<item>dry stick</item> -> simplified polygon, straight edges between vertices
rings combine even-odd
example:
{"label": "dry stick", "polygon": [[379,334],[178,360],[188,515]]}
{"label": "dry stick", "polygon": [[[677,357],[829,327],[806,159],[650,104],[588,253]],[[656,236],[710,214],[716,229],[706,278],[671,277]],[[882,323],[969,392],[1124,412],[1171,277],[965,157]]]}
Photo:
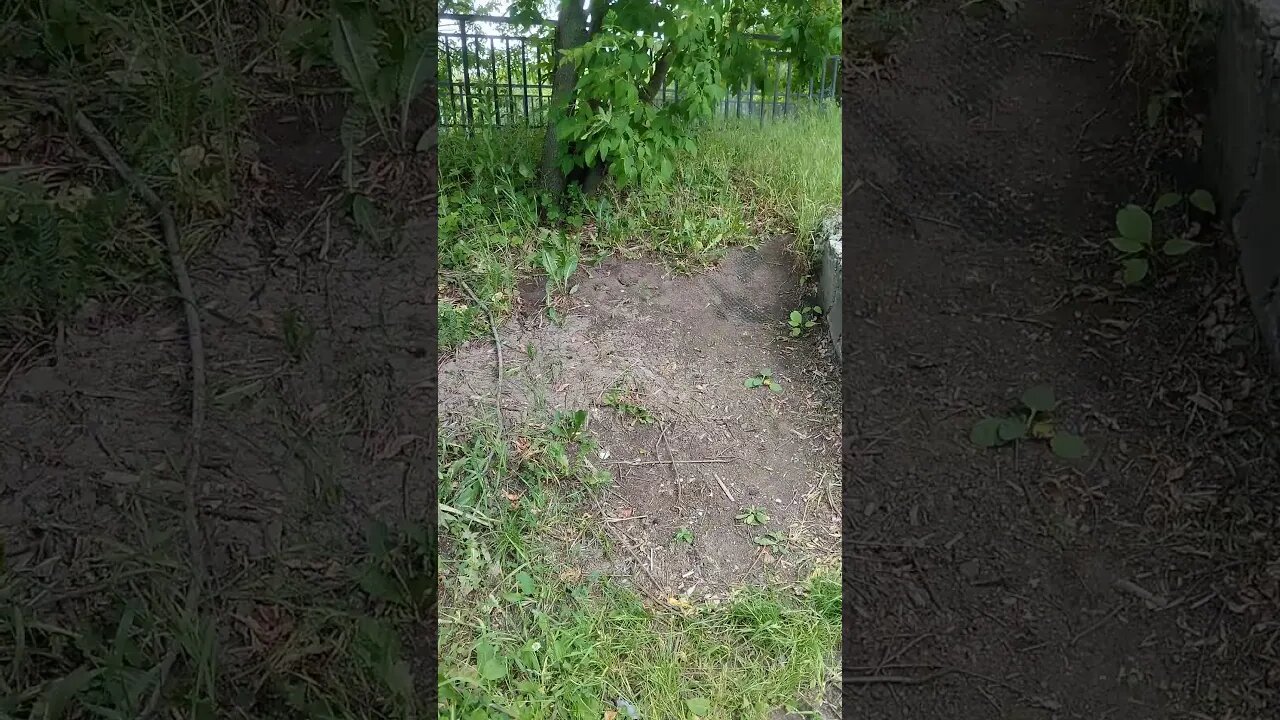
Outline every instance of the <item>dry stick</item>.
{"label": "dry stick", "polygon": [[634,460],[611,461],[607,464],[635,466],[660,465],[708,464],[726,464],[731,462],[737,458],[711,458],[707,459],[671,460],[646,461]]}
{"label": "dry stick", "polygon": [[[172,271],[184,306],[191,365],[191,413],[184,482],[185,522],[192,567],[192,577],[185,600],[185,612],[191,617],[197,613],[206,572],[204,562],[204,548],[195,496],[195,489],[200,461],[200,444],[205,420],[206,382],[205,355],[198,306],[183,256],[176,224],[169,209],[150,187],[143,182],[124,161],[112,145],[83,112],[77,110],[74,114],[75,124],[116,172],[158,216]],[[161,662],[155,687],[140,717],[146,718],[154,712],[180,647],[175,639]]]}

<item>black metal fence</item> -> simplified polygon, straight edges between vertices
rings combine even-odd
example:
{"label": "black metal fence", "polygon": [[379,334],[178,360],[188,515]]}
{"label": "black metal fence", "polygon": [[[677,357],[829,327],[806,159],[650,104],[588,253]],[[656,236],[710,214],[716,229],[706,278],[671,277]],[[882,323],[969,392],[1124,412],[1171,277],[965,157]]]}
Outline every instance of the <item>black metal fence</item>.
{"label": "black metal fence", "polygon": [[[441,127],[472,129],[489,126],[545,126],[552,89],[554,22],[544,22],[529,35],[506,32],[511,24],[507,18],[482,15],[439,14],[438,92]],[[827,57],[817,79],[792,85],[792,66],[778,53],[768,53],[771,93],[753,87],[724,98],[715,109],[717,116],[759,118],[760,123],[794,114],[800,107],[838,98],[840,57]],[[658,101],[679,100],[680,90],[677,82],[663,88]],[[758,35],[756,40],[768,46],[776,39]]]}

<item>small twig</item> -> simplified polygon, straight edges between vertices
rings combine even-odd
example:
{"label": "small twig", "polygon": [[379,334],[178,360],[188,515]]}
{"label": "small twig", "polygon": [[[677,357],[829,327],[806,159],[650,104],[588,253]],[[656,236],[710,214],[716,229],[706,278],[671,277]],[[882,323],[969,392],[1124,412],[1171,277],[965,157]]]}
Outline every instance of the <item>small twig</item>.
{"label": "small twig", "polygon": [[947,227],[956,230],[962,230],[961,226],[951,222],[944,220],[928,216],[916,214],[908,214],[909,218]]}
{"label": "small twig", "polygon": [[1151,592],[1129,580],[1121,578],[1113,581],[1113,588],[1118,591],[1132,595],[1142,600],[1157,609],[1165,609],[1169,604],[1168,600]]}
{"label": "small twig", "polygon": [[944,668],[923,676],[893,675],[844,675],[841,681],[847,685],[873,685],[880,684],[919,685],[926,684],[945,676],[959,672],[956,668]]}
{"label": "small twig", "polygon": [[1068,643],[1068,647],[1073,647],[1084,637],[1100,628],[1108,622],[1118,614],[1124,605],[1122,603],[1114,608],[1099,620],[1080,631],[1073,636]]}
{"label": "small twig", "polygon": [[1096,59],[1091,57],[1074,53],[1055,51],[1045,51],[1040,54],[1043,56],[1060,58],[1085,62],[1096,62]]}
{"label": "small twig", "polygon": [[637,520],[650,517],[645,513],[644,515],[637,515],[624,517],[610,518],[603,518],[603,522],[608,523],[616,523]]}
{"label": "small twig", "polygon": [[[73,116],[76,125],[115,171],[143,200],[158,215],[171,267],[184,306],[191,365],[191,413],[185,469],[184,498],[186,506],[184,516],[192,564],[192,576],[185,600],[185,611],[192,622],[198,611],[205,577],[204,550],[195,490],[200,462],[200,447],[206,410],[206,379],[205,356],[198,305],[183,255],[176,223],[168,207],[152,189],[136,175],[106,138],[84,112],[76,111]],[[145,719],[154,713],[181,645],[175,639],[160,664],[155,687],[140,716]]]}
{"label": "small twig", "polygon": [[711,458],[707,459],[671,460],[644,461],[636,460],[611,461],[606,464],[636,466],[663,465],[702,464],[727,464],[737,459],[735,458]]}
{"label": "small twig", "polygon": [[732,502],[736,502],[733,496],[728,489],[726,485],[721,478],[717,475],[713,475],[726,497]]}

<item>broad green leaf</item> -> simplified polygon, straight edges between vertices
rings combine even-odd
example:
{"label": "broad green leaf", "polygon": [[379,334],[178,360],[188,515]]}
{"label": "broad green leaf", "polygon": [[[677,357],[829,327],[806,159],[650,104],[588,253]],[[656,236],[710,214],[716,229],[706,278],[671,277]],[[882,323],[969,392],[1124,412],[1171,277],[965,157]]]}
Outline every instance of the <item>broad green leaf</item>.
{"label": "broad green leaf", "polygon": [[[62,717],[71,701],[80,693],[85,690],[100,671],[91,671],[81,666],[69,674],[50,683],[44,697],[44,720],[57,720]],[[37,717],[33,712],[32,717]]]}
{"label": "broad green leaf", "polygon": [[1153,212],[1157,213],[1174,206],[1181,202],[1183,197],[1180,193],[1170,192],[1162,195],[1158,198],[1153,208]]}
{"label": "broad green leaf", "polygon": [[334,12],[330,32],[332,58],[339,69],[344,79],[356,92],[359,98],[364,101],[369,108],[377,110],[378,106],[375,85],[375,77],[378,71],[378,67],[372,43],[343,12]]}
{"label": "broad green leaf", "polygon": [[753,388],[760,387],[764,382],[759,378],[749,378],[745,380],[744,385],[747,388]]}
{"label": "broad green leaf", "polygon": [[1123,282],[1127,285],[1132,285],[1140,282],[1145,279],[1149,271],[1149,264],[1147,260],[1138,258],[1126,260],[1122,263],[1123,267]]}
{"label": "broad green leaf", "polygon": [[1139,206],[1130,204],[1117,212],[1116,225],[1121,236],[1147,245],[1151,244],[1152,232],[1152,222],[1148,213]]}
{"label": "broad green leaf", "polygon": [[1066,459],[1078,459],[1084,457],[1088,454],[1088,449],[1082,437],[1069,433],[1058,433],[1050,441],[1051,450],[1059,457]]}
{"label": "broad green leaf", "polygon": [[699,697],[697,698],[691,698],[686,700],[686,705],[690,713],[696,716],[701,717],[708,715],[711,711],[711,701],[706,698]]}
{"label": "broad green leaf", "polygon": [[1163,247],[1164,255],[1177,256],[1185,254],[1196,248],[1199,244],[1188,239],[1182,238],[1174,238],[1165,243]]}
{"label": "broad green leaf", "polygon": [[434,42],[424,31],[410,40],[400,67],[398,87],[398,93],[401,105],[400,122],[401,135],[407,130],[410,105],[418,95],[434,70],[431,56]]}
{"label": "broad green leaf", "polygon": [[996,447],[1002,443],[999,437],[999,429],[1002,422],[1001,418],[986,417],[979,421],[972,429],[970,435],[970,440],[976,445],[986,448]]}
{"label": "broad green leaf", "polygon": [[1128,254],[1141,252],[1146,247],[1140,242],[1133,239],[1122,237],[1110,238],[1110,243],[1117,249],[1124,253]]}
{"label": "broad green leaf", "polygon": [[478,670],[481,676],[485,679],[491,681],[497,681],[503,679],[507,674],[507,668],[505,663],[500,659],[496,657],[490,657],[480,663]]}
{"label": "broad green leaf", "polygon": [[1216,205],[1213,196],[1206,190],[1200,189],[1195,191],[1189,196],[1189,200],[1192,205],[1209,214],[1216,214]]}
{"label": "broad green leaf", "polygon": [[532,577],[527,573],[522,571],[516,574],[516,581],[522,592],[526,595],[533,595],[536,589],[536,584]]}
{"label": "broad green leaf", "polygon": [[1164,106],[1163,99],[1158,95],[1152,97],[1149,101],[1147,107],[1147,123],[1149,128],[1155,128],[1163,112]]}
{"label": "broad green leaf", "polygon": [[481,641],[476,648],[477,669],[482,678],[492,681],[502,680],[507,674],[507,667],[505,662],[498,654],[495,648],[487,642]]}
{"label": "broad green leaf", "polygon": [[998,427],[998,437],[1003,442],[1007,442],[1021,439],[1025,437],[1027,429],[1025,422],[1018,418],[1009,417],[1001,420]]}
{"label": "broad green leaf", "polygon": [[353,196],[351,209],[353,219],[359,228],[368,235],[374,235],[377,230],[377,209],[367,196],[361,194]]}
{"label": "broad green leaf", "polygon": [[1037,413],[1047,413],[1056,408],[1057,403],[1052,386],[1042,384],[1029,388],[1022,394],[1021,401],[1026,407]]}
{"label": "broad green leaf", "polygon": [[775,382],[770,382],[769,385],[770,390],[778,394],[782,394],[783,390],[780,385]]}
{"label": "broad green leaf", "polygon": [[789,315],[790,322],[793,324],[799,324],[803,322],[803,318],[802,314],[798,311],[791,311]]}

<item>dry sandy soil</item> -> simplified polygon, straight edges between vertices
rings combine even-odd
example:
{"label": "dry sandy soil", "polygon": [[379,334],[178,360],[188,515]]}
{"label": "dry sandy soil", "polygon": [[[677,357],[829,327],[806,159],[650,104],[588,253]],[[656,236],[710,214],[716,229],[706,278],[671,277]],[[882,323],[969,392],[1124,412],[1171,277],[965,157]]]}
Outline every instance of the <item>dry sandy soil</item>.
{"label": "dry sandy soil", "polygon": [[[780,238],[756,250],[734,250],[717,268],[700,275],[671,277],[659,264],[610,260],[583,271],[578,291],[561,303],[562,324],[549,322],[541,309],[541,285],[526,293],[528,310],[499,329],[504,362],[502,407],[506,426],[540,421],[555,411],[588,410],[591,431],[601,447],[595,463],[612,471],[615,480],[601,497],[600,518],[630,553],[610,559],[613,570],[658,593],[718,597],[735,585],[804,576],[816,558],[833,558],[838,542],[838,427],[836,367],[820,333],[796,339],[787,338],[785,316],[805,301]],[[462,418],[492,415],[495,406],[496,358],[492,342],[468,344],[440,364],[441,416],[446,427]],[[630,403],[647,410],[653,421],[644,423],[608,405],[605,397],[620,387]],[[744,380],[767,368],[785,390],[745,389]],[[786,534],[785,552],[768,552],[754,540],[770,531]],[[735,517],[753,505],[769,516],[765,526],[746,527]],[[683,527],[696,538],[691,546],[673,545],[672,538]]]}

